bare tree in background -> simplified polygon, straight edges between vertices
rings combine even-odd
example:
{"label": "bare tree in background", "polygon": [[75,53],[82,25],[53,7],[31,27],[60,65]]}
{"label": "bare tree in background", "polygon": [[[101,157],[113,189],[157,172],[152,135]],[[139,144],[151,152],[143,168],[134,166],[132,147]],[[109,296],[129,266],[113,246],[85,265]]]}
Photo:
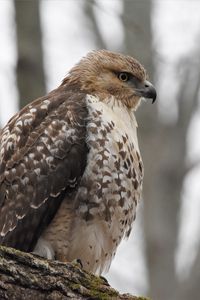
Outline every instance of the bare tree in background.
{"label": "bare tree in background", "polygon": [[18,58],[17,67],[17,81],[19,93],[20,103],[20,107],[25,106],[29,101],[33,100],[38,97],[44,95],[45,91],[45,78],[44,74],[43,61],[42,42],[40,21],[39,6],[40,0],[15,0],[14,3],[15,4],[17,37]]}
{"label": "bare tree in background", "polygon": [[[178,300],[178,296],[177,291],[181,290],[175,271],[175,254],[177,245],[178,229],[178,218],[180,211],[180,206],[181,194],[183,183],[186,173],[185,163],[186,155],[186,137],[189,125],[197,106],[197,92],[199,88],[199,75],[197,80],[191,84],[190,78],[193,67],[189,63],[190,69],[186,68],[183,73],[177,98],[173,100],[178,104],[178,114],[176,122],[169,124],[163,123],[155,109],[144,105],[139,113],[138,119],[140,130],[140,141],[145,168],[144,197],[144,229],[146,244],[146,255],[148,267],[150,295],[153,299],[160,300]],[[157,59],[152,54],[151,9],[152,5],[151,1],[133,1],[127,0],[123,2],[124,4],[124,20],[126,39],[126,51],[132,54],[142,61],[147,68],[152,78],[154,75],[154,70],[152,62]],[[169,89],[164,100],[167,101],[170,96],[170,89]],[[134,26],[131,27],[132,20]]]}
{"label": "bare tree in background", "polygon": [[[180,140],[182,137],[182,146],[179,141],[181,147],[184,149],[179,151],[184,151],[186,155],[187,148],[186,141],[188,128],[191,122],[194,115],[198,110],[199,103],[200,81],[200,62],[199,49],[197,49],[196,53],[193,53],[190,57],[186,58],[184,62],[180,62],[182,69],[183,74],[179,87],[179,91],[177,99],[178,105],[178,111],[177,134]],[[199,283],[200,277],[200,246],[199,244],[198,253],[191,269],[188,277],[184,281],[180,283],[176,290],[175,299],[181,300],[194,299],[199,299],[200,289]],[[187,174],[196,166],[196,162],[192,162],[189,166],[182,161],[183,165],[180,170],[182,177],[182,181]],[[190,199],[187,200],[190,201]]]}
{"label": "bare tree in background", "polygon": [[95,0],[86,0],[88,1],[84,1],[83,9],[86,17],[87,22],[87,26],[90,31],[92,35],[92,39],[93,39],[98,49],[106,49],[106,46],[103,38],[99,29],[95,15],[95,13],[94,9],[97,4]]}

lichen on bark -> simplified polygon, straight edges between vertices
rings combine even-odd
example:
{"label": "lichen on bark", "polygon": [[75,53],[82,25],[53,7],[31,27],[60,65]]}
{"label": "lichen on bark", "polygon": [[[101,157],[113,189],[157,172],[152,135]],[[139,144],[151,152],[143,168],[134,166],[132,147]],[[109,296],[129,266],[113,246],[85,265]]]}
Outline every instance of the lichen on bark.
{"label": "lichen on bark", "polygon": [[136,297],[128,294],[121,294],[110,286],[104,278],[96,276],[81,269],[76,264],[70,263],[65,264],[58,261],[47,260],[30,253],[25,253],[12,248],[0,246],[0,300],[7,300],[43,300],[47,299],[51,300],[80,299],[108,300],[113,299],[119,300],[123,299],[128,300],[145,300],[145,298]]}

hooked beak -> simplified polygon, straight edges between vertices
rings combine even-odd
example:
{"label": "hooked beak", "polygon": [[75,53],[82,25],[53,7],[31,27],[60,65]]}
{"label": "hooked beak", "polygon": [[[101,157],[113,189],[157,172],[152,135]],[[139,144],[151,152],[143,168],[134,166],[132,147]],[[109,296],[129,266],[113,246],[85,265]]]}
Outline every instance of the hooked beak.
{"label": "hooked beak", "polygon": [[152,103],[154,103],[156,99],[157,95],[156,89],[155,88],[150,82],[146,80],[144,83],[144,86],[141,88],[137,89],[137,93],[141,96],[147,99],[152,99]]}

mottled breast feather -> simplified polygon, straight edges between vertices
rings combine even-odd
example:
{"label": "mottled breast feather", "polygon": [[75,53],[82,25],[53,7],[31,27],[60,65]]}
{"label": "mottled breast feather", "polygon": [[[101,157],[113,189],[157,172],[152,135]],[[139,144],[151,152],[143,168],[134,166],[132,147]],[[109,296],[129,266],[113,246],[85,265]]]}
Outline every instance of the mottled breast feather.
{"label": "mottled breast feather", "polygon": [[[97,96],[88,95],[86,99],[89,117],[87,125],[87,142],[89,150],[86,167],[74,199],[76,210],[78,217],[77,226],[71,234],[73,241],[70,245],[70,258],[75,252],[80,257],[85,268],[93,272],[100,274],[104,271],[108,270],[117,248],[122,239],[129,236],[136,214],[136,208],[137,204],[141,198],[143,177],[143,166],[138,145],[137,136],[137,124],[133,112],[129,110],[120,103],[113,97],[104,102],[99,100]],[[79,231],[84,227],[83,232]],[[78,253],[78,248],[82,249]]]}
{"label": "mottled breast feather", "polygon": [[0,133],[0,237],[0,243],[26,251],[31,251],[45,226],[48,224],[55,214],[65,194],[74,190],[84,171],[87,157],[87,147],[85,143],[86,130],[87,110],[85,103],[85,94],[66,90],[66,87],[60,87],[47,95],[37,100],[28,105],[12,118],[4,129]]}

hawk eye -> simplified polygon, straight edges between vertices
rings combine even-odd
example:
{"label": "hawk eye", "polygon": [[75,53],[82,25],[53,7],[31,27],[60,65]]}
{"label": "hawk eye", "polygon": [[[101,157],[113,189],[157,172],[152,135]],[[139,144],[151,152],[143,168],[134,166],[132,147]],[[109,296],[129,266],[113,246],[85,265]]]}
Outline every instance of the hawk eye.
{"label": "hawk eye", "polygon": [[120,80],[124,82],[128,81],[130,77],[128,73],[124,72],[122,72],[118,74],[119,81]]}

